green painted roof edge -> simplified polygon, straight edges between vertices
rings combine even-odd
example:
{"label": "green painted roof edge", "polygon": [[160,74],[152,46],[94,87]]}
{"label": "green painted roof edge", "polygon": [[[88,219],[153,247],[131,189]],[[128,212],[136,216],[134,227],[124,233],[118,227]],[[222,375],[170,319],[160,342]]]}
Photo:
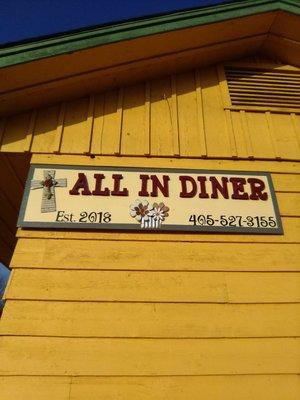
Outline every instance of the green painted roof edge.
{"label": "green painted roof edge", "polygon": [[85,49],[94,47],[161,33],[234,19],[274,11],[285,11],[294,14],[300,15],[300,7],[299,0],[244,0],[237,2],[224,4],[216,6],[202,8],[139,20],[86,30],[75,33],[58,36],[51,38],[34,41],[28,43],[0,49],[0,68],[64,54]]}

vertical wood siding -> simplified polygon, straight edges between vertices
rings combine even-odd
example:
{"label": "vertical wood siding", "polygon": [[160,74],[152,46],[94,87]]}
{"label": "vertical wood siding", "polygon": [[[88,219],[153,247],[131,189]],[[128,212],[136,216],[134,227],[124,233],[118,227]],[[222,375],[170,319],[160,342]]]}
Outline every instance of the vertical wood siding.
{"label": "vertical wood siding", "polygon": [[230,107],[228,90],[222,65],[170,76],[118,89],[17,115],[1,120],[2,134],[1,151],[28,151],[39,153],[83,154],[108,155],[204,157],[274,159],[298,160],[300,156],[300,110],[268,110],[263,107]]}

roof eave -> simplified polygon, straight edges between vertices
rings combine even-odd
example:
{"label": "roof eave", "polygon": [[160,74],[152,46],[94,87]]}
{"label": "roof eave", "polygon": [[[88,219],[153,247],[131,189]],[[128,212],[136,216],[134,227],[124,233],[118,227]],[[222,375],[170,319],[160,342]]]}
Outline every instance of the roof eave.
{"label": "roof eave", "polygon": [[212,7],[207,7],[145,19],[136,20],[125,23],[97,28],[90,30],[85,30],[75,33],[62,35],[52,38],[33,41],[29,43],[11,46],[6,48],[0,49],[0,68],[36,61],[45,58],[57,56],[95,47],[138,38],[151,35],[158,34],[205,25],[258,14],[276,11],[283,11],[298,15],[300,14],[300,6],[298,0],[282,0],[278,1],[270,0],[243,0],[238,2],[225,4]]}

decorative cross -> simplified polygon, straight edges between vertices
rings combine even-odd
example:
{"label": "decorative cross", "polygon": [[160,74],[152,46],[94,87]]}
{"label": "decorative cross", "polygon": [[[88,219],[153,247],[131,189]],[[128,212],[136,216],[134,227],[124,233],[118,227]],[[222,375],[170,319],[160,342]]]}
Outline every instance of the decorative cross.
{"label": "decorative cross", "polygon": [[33,190],[42,188],[43,190],[42,196],[41,211],[43,213],[56,211],[55,187],[67,187],[67,179],[63,178],[64,179],[55,179],[55,170],[44,170],[44,181],[34,180],[31,181],[31,189]]}

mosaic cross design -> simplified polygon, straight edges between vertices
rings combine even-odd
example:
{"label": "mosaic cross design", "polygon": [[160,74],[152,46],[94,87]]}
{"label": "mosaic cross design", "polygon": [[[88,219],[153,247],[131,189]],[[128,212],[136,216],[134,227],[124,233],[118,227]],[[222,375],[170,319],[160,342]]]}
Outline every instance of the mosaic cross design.
{"label": "mosaic cross design", "polygon": [[60,179],[55,179],[55,175],[56,171],[54,170],[44,170],[44,180],[40,181],[41,180],[31,180],[31,190],[39,189],[43,189],[42,195],[41,212],[44,213],[57,211],[56,210],[55,188],[60,187],[67,187],[67,179],[64,178]]}

